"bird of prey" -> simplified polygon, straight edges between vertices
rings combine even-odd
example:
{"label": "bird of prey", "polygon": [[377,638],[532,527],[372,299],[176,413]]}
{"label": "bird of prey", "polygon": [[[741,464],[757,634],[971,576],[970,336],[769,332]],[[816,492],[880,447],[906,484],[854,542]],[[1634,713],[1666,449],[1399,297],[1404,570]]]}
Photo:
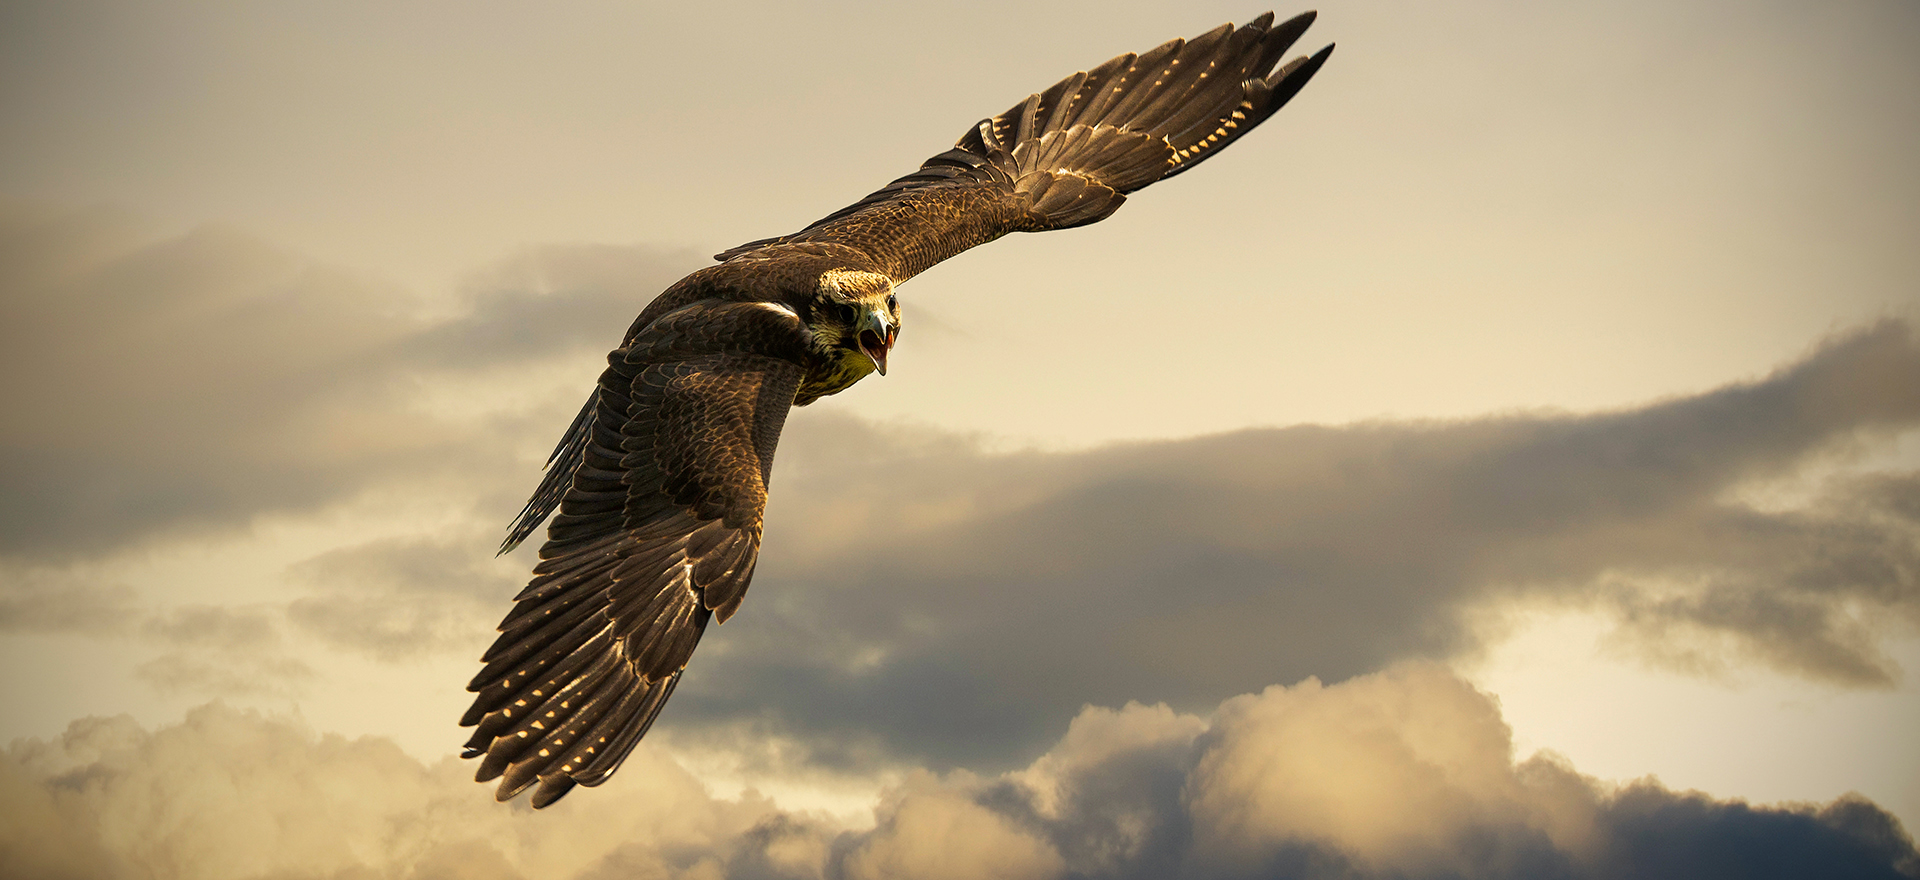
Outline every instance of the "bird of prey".
{"label": "bird of prey", "polygon": [[515,547],[556,510],[529,585],[518,595],[469,690],[478,695],[460,724],[477,727],[462,754],[482,759],[476,779],[501,779],[496,796],[504,802],[537,783],[531,805],[544,808],[578,785],[595,786],[610,777],[659,714],[710,620],[724,622],[739,609],[754,570],[776,443],[790,408],[845,390],[872,372],[884,374],[901,326],[895,290],[939,261],[1007,234],[1072,228],[1105,219],[1134,191],[1199,165],[1275,113],[1315,75],[1334,47],[1279,63],[1315,17],[1310,12],[1276,25],[1270,12],[1237,29],[1228,25],[1074,74],[968,129],[953,148],[928,159],[919,169],[797,232],[737,246],[663,292],[639,313],[548,462],[546,475],[510,530],[500,552]]}

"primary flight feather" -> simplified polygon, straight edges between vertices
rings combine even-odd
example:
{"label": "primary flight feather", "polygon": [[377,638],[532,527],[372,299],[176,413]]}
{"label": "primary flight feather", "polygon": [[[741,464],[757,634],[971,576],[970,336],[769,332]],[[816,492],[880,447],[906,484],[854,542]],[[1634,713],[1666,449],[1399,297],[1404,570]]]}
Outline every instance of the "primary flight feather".
{"label": "primary flight feather", "polygon": [[1114,213],[1130,193],[1197,165],[1268,118],[1308,82],[1334,47],[1280,65],[1282,56],[1314,20],[1310,12],[1274,26],[1270,12],[1239,28],[1228,25],[1077,73],[968,130],[954,146],[906,176],[795,233],[738,246],[664,291],[636,318],[548,463],[548,473],[512,527],[501,552],[514,548],[552,514],[539,561],[469,686],[477,698],[460,723],[476,727],[463,756],[482,757],[477,780],[501,779],[496,796],[504,802],[538,783],[531,804],[544,808],[578,785],[596,786],[611,775],[652,723],[675,687],[709,620],[726,621],[740,606],[755,567],[775,445],[789,409],[841,391],[885,365],[901,328],[895,288],[935,263],[1011,232],[1047,231],[1094,223]]}

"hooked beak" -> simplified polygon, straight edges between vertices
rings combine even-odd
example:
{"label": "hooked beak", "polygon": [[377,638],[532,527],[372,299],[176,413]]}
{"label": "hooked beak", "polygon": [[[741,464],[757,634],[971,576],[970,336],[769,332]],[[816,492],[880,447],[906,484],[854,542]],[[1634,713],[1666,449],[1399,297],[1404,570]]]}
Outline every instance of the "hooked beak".
{"label": "hooked beak", "polygon": [[860,350],[870,358],[879,374],[885,376],[887,355],[897,336],[898,328],[890,323],[885,315],[877,311],[868,311],[863,324],[858,330],[856,341]]}

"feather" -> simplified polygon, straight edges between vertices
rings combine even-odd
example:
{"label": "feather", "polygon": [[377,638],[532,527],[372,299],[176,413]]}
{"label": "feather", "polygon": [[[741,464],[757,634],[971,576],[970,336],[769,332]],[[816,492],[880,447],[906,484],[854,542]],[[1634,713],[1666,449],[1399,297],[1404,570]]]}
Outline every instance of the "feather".
{"label": "feather", "polygon": [[696,271],[643,309],[547,461],[546,472],[500,546],[505,553],[547,522],[538,561],[468,687],[475,697],[460,723],[474,728],[462,755],[481,759],[475,778],[499,781],[495,796],[504,801],[530,789],[536,809],[610,777],[658,718],[711,620],[726,621],[740,608],[757,567],[767,487],[779,435],[790,408],[843,389],[866,374],[846,366],[848,327],[832,323],[845,298],[826,302],[822,279],[875,279],[892,309],[891,288],[944,259],[1008,233],[1066,228],[1099,221],[1118,210],[1130,193],[1202,162],[1267,119],[1317,73],[1332,48],[1274,67],[1314,19],[1311,13],[1274,25],[1270,12],[1237,29],[1227,25],[1074,73],[967,128],[950,150],[796,233],[752,241],[717,255],[722,264]]}

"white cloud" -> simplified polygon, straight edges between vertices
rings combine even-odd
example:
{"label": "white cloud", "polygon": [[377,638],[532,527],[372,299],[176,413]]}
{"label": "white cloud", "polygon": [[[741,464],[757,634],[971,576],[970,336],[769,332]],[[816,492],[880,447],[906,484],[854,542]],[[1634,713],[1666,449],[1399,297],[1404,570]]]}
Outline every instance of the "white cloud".
{"label": "white cloud", "polygon": [[1581,785],[1570,786],[1551,762],[1513,766],[1509,732],[1492,700],[1437,666],[1404,666],[1328,688],[1314,680],[1240,697],[1224,703],[1186,791],[1199,853],[1249,873],[1273,852],[1295,842],[1321,843],[1352,857],[1369,873],[1477,873],[1486,866],[1465,861],[1464,841],[1481,829],[1543,833],[1557,851],[1590,852],[1595,844],[1598,797]]}
{"label": "white cloud", "polygon": [[[644,748],[622,770],[636,781],[624,796],[541,812],[493,803],[485,789],[470,782],[470,766],[449,759],[428,766],[406,755],[390,739],[316,736],[300,724],[210,704],[190,712],[182,723],[147,731],[125,718],[78,721],[57,741],[20,740],[7,750],[4,765],[8,786],[30,796],[9,800],[0,849],[13,864],[73,865],[91,876],[236,880],[260,876],[325,877],[341,875],[401,878],[437,870],[456,877],[475,865],[496,876],[564,877],[581,875],[609,857],[641,849],[671,877],[698,861],[689,854],[719,850],[773,812],[766,802],[713,800],[687,773]],[[46,826],[68,829],[64,836],[31,833]]]}
{"label": "white cloud", "polygon": [[368,877],[963,878],[1569,877],[1789,875],[1812,859],[1828,877],[1889,877],[1918,868],[1911,839],[1880,808],[1854,796],[1819,805],[1761,807],[1668,790],[1649,778],[1621,788],[1602,784],[1545,755],[1516,763],[1497,702],[1439,667],[1415,663],[1328,686],[1313,680],[1233,697],[1204,719],[1158,706],[1088,707],[1054,746],[1024,769],[996,776],[918,771],[882,795],[864,831],[781,808],[755,795],[718,799],[655,748],[643,743],[614,782],[535,813],[521,804],[496,805],[459,760],[421,764],[384,738],[316,735],[297,722],[207,704],[177,723],[147,730],[125,718],[79,720],[55,741],[18,740],[0,756],[0,857],[41,877],[132,878]]}
{"label": "white cloud", "polygon": [[882,823],[855,846],[843,862],[847,880],[877,880],[900,877],[928,878],[932,880],[1039,880],[1061,876],[1066,866],[1062,858],[1047,842],[970,798],[962,786],[940,785],[921,775],[893,794],[893,800],[881,807]]}

